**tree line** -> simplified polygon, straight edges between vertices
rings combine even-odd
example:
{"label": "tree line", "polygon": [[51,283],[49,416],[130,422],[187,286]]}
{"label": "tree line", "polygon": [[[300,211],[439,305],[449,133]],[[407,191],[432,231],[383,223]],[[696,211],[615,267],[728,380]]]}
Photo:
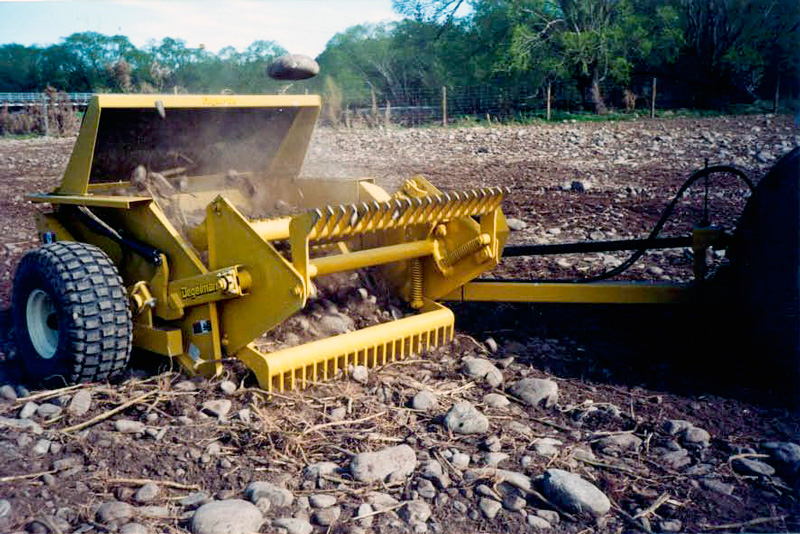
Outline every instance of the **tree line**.
{"label": "tree line", "polygon": [[321,76],[289,87],[265,77],[266,66],[275,57],[286,52],[279,44],[268,40],[257,41],[241,53],[229,46],[216,54],[202,48],[190,48],[182,40],[166,38],[138,49],[125,36],[107,36],[90,32],[74,34],[49,47],[0,46],[0,91],[39,91],[49,86],[63,91],[134,92],[263,93],[281,91],[322,92],[332,113],[356,107],[436,105],[444,86],[456,97],[449,105],[453,112],[481,112],[482,92],[491,87],[494,104],[512,115],[551,94],[557,108],[605,113],[611,108],[632,108],[638,96],[649,93],[653,77],[659,81],[659,95],[672,106],[708,109],[759,102],[796,108],[800,94],[800,3],[795,0],[393,0],[393,8],[405,18],[396,23],[356,25],[334,36],[317,58]]}

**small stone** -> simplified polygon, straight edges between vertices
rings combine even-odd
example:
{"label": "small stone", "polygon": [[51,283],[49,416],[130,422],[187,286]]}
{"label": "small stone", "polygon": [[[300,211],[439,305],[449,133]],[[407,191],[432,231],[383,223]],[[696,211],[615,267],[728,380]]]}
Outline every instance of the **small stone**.
{"label": "small stone", "polygon": [[691,427],[684,430],[681,435],[685,446],[704,447],[709,447],[711,436],[706,430],[695,427]]}
{"label": "small stone", "polygon": [[679,469],[688,465],[691,463],[691,459],[688,453],[685,449],[680,449],[676,451],[668,451],[662,455],[662,461],[666,464],[674,469]]}
{"label": "small stone", "polygon": [[183,416],[179,416],[176,418],[178,422],[185,426],[188,426],[194,424],[194,420],[190,417],[181,415]]}
{"label": "small stone", "polygon": [[53,404],[47,403],[43,403],[38,407],[36,412],[38,416],[44,419],[49,419],[60,415],[62,411],[61,407]]}
{"label": "small stone", "polygon": [[526,507],[527,502],[524,498],[517,494],[513,493],[507,493],[503,499],[502,505],[507,509],[513,511],[517,511],[521,510]]}
{"label": "small stone", "polygon": [[438,489],[447,489],[451,484],[451,478],[445,473],[441,464],[436,460],[428,460],[422,464],[419,471],[421,476],[432,481]]}
{"label": "small stone", "polygon": [[775,468],[768,464],[757,460],[746,458],[738,458],[733,460],[731,464],[734,470],[744,475],[763,476],[770,476],[774,475],[776,471]]}
{"label": "small stone", "polygon": [[344,420],[347,414],[347,408],[343,406],[339,406],[334,408],[330,410],[329,414],[328,414],[331,421],[340,421]]}
{"label": "small stone", "polygon": [[558,386],[554,381],[547,379],[526,378],[512,384],[508,389],[509,393],[517,397],[530,406],[536,407],[542,404],[546,407],[554,406],[558,399]]}
{"label": "small stone", "polygon": [[604,452],[613,450],[622,451],[637,451],[640,447],[642,443],[641,439],[634,435],[629,433],[625,433],[623,434],[614,434],[603,438],[597,441],[596,444],[599,449]]}
{"label": "small stone", "polygon": [[303,471],[303,477],[307,479],[316,480],[323,476],[334,475],[340,468],[336,463],[330,462],[316,462],[305,467]]}
{"label": "small stone", "polygon": [[176,391],[185,392],[189,392],[194,391],[198,388],[194,382],[187,380],[177,382],[177,383],[173,385],[172,389]]}
{"label": "small stone", "polygon": [[445,416],[444,421],[445,427],[451,431],[458,434],[467,434],[486,433],[489,429],[489,419],[470,403],[466,401],[461,401],[452,406]]}
{"label": "small stone", "polygon": [[0,386],[0,398],[10,401],[14,401],[18,398],[16,392],[12,386],[5,384],[7,385]]}
{"label": "small stone", "polygon": [[551,525],[556,525],[560,523],[560,517],[558,512],[552,510],[536,509],[536,515],[544,519]]}
{"label": "small stone", "polygon": [[510,421],[507,425],[508,429],[518,433],[523,436],[529,439],[533,437],[534,433],[531,427],[517,421]]}
{"label": "small stone", "polygon": [[361,527],[368,528],[372,525],[374,518],[371,514],[374,512],[373,507],[368,503],[362,503],[357,510],[355,519]]}
{"label": "small stone", "polygon": [[237,385],[233,382],[229,380],[225,380],[219,384],[219,388],[224,394],[231,395],[235,393],[237,389]]}
{"label": "small stone", "polygon": [[257,508],[261,511],[262,515],[266,515],[270,511],[272,507],[271,501],[265,497],[258,498],[254,504]]}
{"label": "small stone", "polygon": [[233,499],[211,502],[203,505],[192,515],[191,528],[193,534],[246,534],[258,532],[263,522],[263,516],[256,506],[246,501],[239,499]]}
{"label": "small stone", "polygon": [[459,513],[463,515],[464,514],[466,514],[469,509],[467,505],[464,503],[460,501],[456,500],[454,500],[452,504],[453,508]]}
{"label": "small stone", "polygon": [[520,219],[512,218],[507,218],[506,223],[509,229],[513,231],[519,231],[527,228],[528,224]]}
{"label": "small stone", "polygon": [[138,523],[133,522],[123,525],[119,530],[119,534],[150,534],[150,532],[145,525]]}
{"label": "small stone", "polygon": [[362,384],[366,384],[368,381],[369,375],[368,371],[366,367],[362,365],[358,365],[353,367],[351,374],[351,378],[355,381]]}
{"label": "small stone", "polygon": [[453,454],[451,465],[457,469],[463,470],[468,468],[471,460],[470,456],[465,453],[460,452]]}
{"label": "small stone", "polygon": [[31,523],[28,527],[28,531],[32,534],[43,534],[63,532],[68,532],[72,530],[69,522],[65,518],[54,515],[47,514],[40,518],[38,518]]}
{"label": "small stone", "polygon": [[134,501],[138,503],[143,504],[151,502],[157,498],[160,492],[160,489],[158,485],[154,483],[150,482],[140,487],[136,492],[133,497]]}
{"label": "small stone", "polygon": [[532,445],[535,452],[540,455],[550,457],[558,456],[559,452],[558,447],[562,445],[561,441],[554,438],[538,438],[533,441]]}
{"label": "small stone", "polygon": [[341,508],[338,506],[331,506],[333,507],[321,508],[316,510],[313,515],[313,518],[316,523],[322,526],[330,526],[338,520],[341,514]]}
{"label": "small stone", "polygon": [[688,421],[675,419],[676,420],[669,420],[665,421],[664,426],[664,431],[670,435],[676,435],[688,429],[693,427],[693,424]]}
{"label": "small stone", "polygon": [[7,517],[11,515],[11,504],[8,500],[0,499],[0,518]]}
{"label": "small stone", "polygon": [[507,407],[510,403],[507,397],[501,394],[494,393],[490,393],[483,396],[482,401],[485,404],[490,407],[500,409]]}
{"label": "small stone", "polygon": [[502,507],[501,503],[493,499],[485,497],[482,497],[479,501],[479,507],[483,514],[489,519],[494,519]]}
{"label": "small stone", "polygon": [[502,373],[493,363],[486,359],[466,357],[462,361],[462,368],[465,374],[472,378],[485,380],[488,385],[492,387],[498,387],[502,385],[503,381],[503,377]]}
{"label": "small stone", "polygon": [[237,416],[240,421],[246,424],[250,424],[251,422],[251,410],[248,408],[244,408],[239,410],[238,409]]}
{"label": "small stone", "polygon": [[313,527],[307,520],[296,518],[280,518],[273,521],[273,525],[278,528],[281,528],[286,530],[288,534],[311,534]]}
{"label": "small stone", "polygon": [[596,517],[601,517],[609,512],[611,505],[609,499],[592,483],[575,474],[559,469],[548,469],[541,478],[542,493],[552,501],[566,510],[578,514],[589,514]]}
{"label": "small stone", "polygon": [[290,507],[294,501],[294,494],[287,489],[266,481],[255,481],[248,484],[245,490],[245,495],[251,502],[255,503],[261,498],[267,498],[275,508]]}
{"label": "small stone", "polygon": [[366,483],[385,481],[393,482],[405,480],[416,468],[416,454],[410,446],[403,444],[374,452],[360,453],[353,457],[349,468],[351,473],[356,480]]}
{"label": "small stone", "polygon": [[424,523],[431,517],[431,510],[429,505],[425,501],[419,500],[413,500],[409,501],[406,501],[404,506],[399,509],[399,516],[409,524]]}
{"label": "small stone", "polygon": [[100,523],[112,525],[119,525],[129,522],[127,521],[133,517],[133,507],[129,504],[117,501],[110,501],[102,504],[97,510],[96,515],[97,519]]}
{"label": "small stone", "polygon": [[177,502],[182,507],[189,509],[194,509],[207,503],[211,501],[211,497],[207,493],[203,492],[195,492]]}
{"label": "small stone", "polygon": [[530,514],[526,518],[527,525],[532,528],[538,530],[544,530],[552,528],[552,525],[545,519],[536,515]]}
{"label": "small stone", "polygon": [[124,434],[138,434],[143,433],[146,427],[144,423],[137,421],[123,419],[118,420],[114,421],[114,426],[117,431]]}
{"label": "small stone", "polygon": [[421,390],[412,398],[411,407],[416,410],[425,411],[432,410],[438,406],[438,399],[435,394],[427,390]]}
{"label": "small stone", "polygon": [[162,519],[170,517],[170,511],[169,507],[165,506],[142,506],[135,509],[136,512],[139,516],[154,519]]}
{"label": "small stone", "polygon": [[498,345],[496,341],[491,337],[488,337],[484,342],[488,350],[492,353],[496,353],[498,350]]}
{"label": "small stone", "polygon": [[36,456],[40,456],[44,455],[48,453],[51,445],[51,441],[47,439],[39,439],[33,447],[31,452]]}
{"label": "small stone", "polygon": [[496,466],[510,457],[509,454],[502,452],[488,452],[483,455],[483,461],[485,465],[490,466]]}
{"label": "small stone", "polygon": [[207,401],[202,404],[202,410],[207,413],[220,419],[224,419],[232,407],[232,402],[227,399],[216,399]]}
{"label": "small stone", "polygon": [[23,406],[20,411],[18,415],[19,419],[28,419],[32,417],[37,411],[39,407],[39,405],[32,401],[27,401]]}
{"label": "small stone", "polygon": [[659,526],[661,532],[681,532],[683,528],[683,525],[681,521],[676,519],[672,519],[668,520],[664,520],[660,521]]}
{"label": "small stone", "polygon": [[700,480],[701,486],[705,489],[713,491],[727,495],[732,495],[736,486],[732,484],[725,483],[717,479],[713,478],[704,478]]}
{"label": "small stone", "polygon": [[426,479],[422,479],[417,482],[417,492],[419,496],[428,499],[433,499],[437,496],[437,491],[434,485],[430,480]]}
{"label": "small stone", "polygon": [[315,494],[308,497],[309,504],[315,508],[328,508],[333,506],[338,502],[335,496],[327,494]]}

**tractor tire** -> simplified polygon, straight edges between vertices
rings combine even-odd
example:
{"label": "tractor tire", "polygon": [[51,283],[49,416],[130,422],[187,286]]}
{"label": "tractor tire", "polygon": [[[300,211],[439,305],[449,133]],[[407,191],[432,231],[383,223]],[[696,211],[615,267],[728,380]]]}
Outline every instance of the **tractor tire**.
{"label": "tractor tire", "polygon": [[68,384],[107,380],[122,372],[128,363],[132,345],[132,330],[131,315],[125,288],[116,268],[107,255],[97,247],[84,243],[64,241],[45,245],[26,254],[16,269],[12,299],[12,315],[15,338],[22,369],[31,383]]}
{"label": "tractor tire", "polygon": [[796,148],[780,159],[760,182],[744,209],[728,251],[731,269],[726,278],[727,287],[723,286],[729,301],[727,305],[738,316],[734,327],[729,330],[747,338],[745,343],[737,339],[735,343],[749,351],[752,357],[742,357],[751,377],[761,380],[765,386],[800,408],[800,149]]}

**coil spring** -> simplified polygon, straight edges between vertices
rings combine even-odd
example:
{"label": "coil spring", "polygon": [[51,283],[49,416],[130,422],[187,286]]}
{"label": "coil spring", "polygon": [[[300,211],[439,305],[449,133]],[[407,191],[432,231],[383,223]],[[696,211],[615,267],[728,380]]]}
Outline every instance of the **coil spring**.
{"label": "coil spring", "polygon": [[442,259],[442,265],[445,267],[451,267],[462,260],[466,257],[479,251],[484,245],[488,244],[490,237],[486,234],[481,234],[458,247]]}
{"label": "coil spring", "polygon": [[422,265],[419,258],[414,258],[410,260],[411,285],[410,290],[410,305],[415,309],[420,309],[423,305],[423,280]]}

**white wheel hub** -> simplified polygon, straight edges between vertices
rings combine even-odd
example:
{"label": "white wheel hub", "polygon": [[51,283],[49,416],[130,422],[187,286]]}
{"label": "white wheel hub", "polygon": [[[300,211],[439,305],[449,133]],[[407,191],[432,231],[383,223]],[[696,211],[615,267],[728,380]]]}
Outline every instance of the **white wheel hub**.
{"label": "white wheel hub", "polygon": [[56,309],[49,294],[40,289],[34,289],[28,297],[26,307],[26,322],[29,335],[34,348],[40,357],[44,359],[51,359],[57,351],[59,334]]}

